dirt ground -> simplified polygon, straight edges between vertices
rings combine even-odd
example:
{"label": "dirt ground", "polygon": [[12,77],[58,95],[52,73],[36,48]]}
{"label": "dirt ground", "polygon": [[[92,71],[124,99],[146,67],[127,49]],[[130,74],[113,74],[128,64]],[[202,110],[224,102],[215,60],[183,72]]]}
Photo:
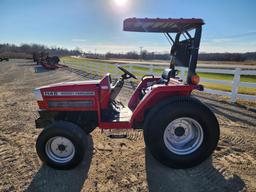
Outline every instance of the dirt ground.
{"label": "dirt ground", "polygon": [[[96,129],[89,138],[89,144],[84,160],[77,168],[67,171],[54,170],[41,163],[35,151],[35,141],[41,130],[35,129],[34,121],[36,117],[37,106],[33,93],[33,88],[42,85],[63,81],[80,80],[85,78],[64,70],[48,71],[38,68],[35,73],[35,66],[30,60],[13,60],[0,63],[0,187],[0,191],[97,191],[101,192],[108,191],[139,191],[162,192],[197,192],[202,191],[221,192],[256,191],[256,111],[243,106],[231,104],[215,96],[200,94],[195,95],[211,107],[217,115],[221,128],[221,138],[217,149],[211,158],[194,168],[183,170],[170,169],[158,163],[149,153],[144,145],[142,132],[129,132],[128,139],[111,139]],[[120,97],[121,101],[125,103],[132,91],[125,88]],[[89,74],[86,78],[94,78]]]}

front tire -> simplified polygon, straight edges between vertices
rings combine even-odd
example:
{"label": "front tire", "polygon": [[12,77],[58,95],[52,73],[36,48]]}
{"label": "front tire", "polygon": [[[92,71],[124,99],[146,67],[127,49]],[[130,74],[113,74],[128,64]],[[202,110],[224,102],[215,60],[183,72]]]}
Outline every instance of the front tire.
{"label": "front tire", "polygon": [[48,165],[53,168],[60,169],[70,169],[78,165],[82,160],[84,156],[86,145],[87,147],[87,136],[83,130],[75,124],[68,122],[63,121],[59,121],[52,124],[41,132],[37,139],[36,146],[37,153],[40,159]]}
{"label": "front tire", "polygon": [[159,104],[149,112],[146,119],[144,129],[144,139],[147,146],[152,154],[157,160],[166,165],[173,168],[188,168],[199,164],[211,155],[216,147],[219,139],[219,125],[215,116],[211,110],[197,99],[190,97],[174,97],[174,98]]}

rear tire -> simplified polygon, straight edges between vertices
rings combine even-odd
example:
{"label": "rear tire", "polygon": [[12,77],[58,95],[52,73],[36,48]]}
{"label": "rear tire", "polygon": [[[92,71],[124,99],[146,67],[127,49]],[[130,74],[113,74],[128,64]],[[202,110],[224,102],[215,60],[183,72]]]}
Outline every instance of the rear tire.
{"label": "rear tire", "polygon": [[144,129],[144,139],[147,146],[152,154],[157,160],[166,165],[173,168],[188,168],[199,164],[206,159],[212,154],[218,143],[219,137],[219,125],[215,116],[211,110],[197,99],[190,97],[175,97],[167,101],[162,102],[150,111],[146,118]]}
{"label": "rear tire", "polygon": [[36,146],[37,153],[40,159],[48,165],[53,168],[60,169],[70,169],[76,166],[81,162],[83,158],[85,153],[85,149],[87,145],[87,136],[83,130],[78,126],[72,123],[63,121],[59,121],[52,124],[41,132],[37,139]]}

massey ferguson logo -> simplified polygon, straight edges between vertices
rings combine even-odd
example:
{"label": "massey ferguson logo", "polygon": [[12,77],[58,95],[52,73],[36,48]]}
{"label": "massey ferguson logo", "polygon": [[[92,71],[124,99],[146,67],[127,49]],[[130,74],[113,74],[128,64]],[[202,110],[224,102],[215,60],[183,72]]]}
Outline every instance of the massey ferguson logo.
{"label": "massey ferguson logo", "polygon": [[68,92],[64,91],[66,92],[60,92],[50,91],[46,91],[45,93],[44,91],[44,96],[94,96],[95,94],[95,92],[91,91],[82,91]]}

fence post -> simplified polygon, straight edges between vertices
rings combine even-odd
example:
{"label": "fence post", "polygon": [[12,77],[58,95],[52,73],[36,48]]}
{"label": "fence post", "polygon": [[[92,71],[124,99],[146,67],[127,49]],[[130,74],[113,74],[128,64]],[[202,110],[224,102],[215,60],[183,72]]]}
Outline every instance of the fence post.
{"label": "fence post", "polygon": [[115,73],[114,77],[117,78],[118,78],[119,71],[118,66],[120,65],[116,64],[115,65]]}
{"label": "fence post", "polygon": [[89,70],[91,74],[92,72],[92,65],[91,62],[88,66],[88,70]]}
{"label": "fence post", "polygon": [[237,96],[240,82],[240,78],[241,70],[240,68],[236,68],[234,74],[234,76],[232,84],[232,88],[231,101],[233,103],[235,103],[237,99]]}
{"label": "fence post", "polygon": [[92,64],[89,65],[89,70],[90,70],[92,74],[93,72]]}
{"label": "fence post", "polygon": [[89,70],[88,63],[85,63],[85,71],[89,72]]}
{"label": "fence post", "polygon": [[150,66],[149,71],[150,69],[150,74],[152,74],[153,76],[154,72],[153,70],[154,68],[153,64],[150,64]]}
{"label": "fence post", "polygon": [[185,69],[186,68],[182,67],[180,69],[180,77],[184,82],[185,80]]}
{"label": "fence post", "polygon": [[133,65],[131,64],[129,64],[129,70],[131,73],[133,69]]}
{"label": "fence post", "polygon": [[96,73],[97,75],[101,75],[101,70],[100,70],[102,66],[100,65],[102,64],[94,64],[94,66],[96,69]]}
{"label": "fence post", "polygon": [[108,73],[109,71],[108,72],[109,68],[108,64],[104,64],[103,71],[104,74]]}

